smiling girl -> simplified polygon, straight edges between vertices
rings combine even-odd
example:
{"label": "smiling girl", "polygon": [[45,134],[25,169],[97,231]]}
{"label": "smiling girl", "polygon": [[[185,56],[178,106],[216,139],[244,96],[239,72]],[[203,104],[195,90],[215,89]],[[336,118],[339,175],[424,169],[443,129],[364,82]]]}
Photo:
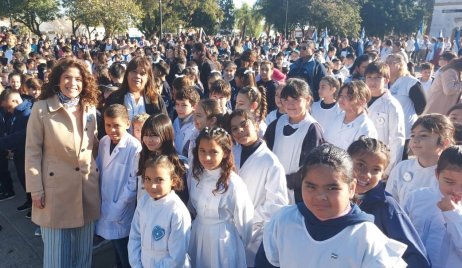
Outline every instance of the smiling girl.
{"label": "smiling girl", "polygon": [[192,225],[190,246],[188,252],[191,258],[192,267],[218,267],[243,268],[247,267],[245,249],[252,234],[252,220],[254,212],[253,205],[248,193],[246,186],[242,180],[234,171],[234,165],[231,136],[223,129],[215,127],[211,128],[206,127],[200,133],[196,141],[197,145],[194,150],[194,158],[192,176],[188,176],[188,185],[191,198],[190,199],[196,217]]}

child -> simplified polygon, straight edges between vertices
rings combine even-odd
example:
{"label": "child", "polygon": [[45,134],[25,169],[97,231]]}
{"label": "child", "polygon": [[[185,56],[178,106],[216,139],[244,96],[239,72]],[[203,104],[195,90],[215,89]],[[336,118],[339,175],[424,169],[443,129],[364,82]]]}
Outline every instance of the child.
{"label": "child", "polygon": [[261,80],[256,83],[258,87],[262,86],[266,89],[268,104],[268,110],[273,110],[277,108],[275,101],[275,92],[278,86],[278,82],[272,79],[272,78],[274,67],[273,63],[270,61],[263,61],[260,65],[260,72]]}
{"label": "child", "polygon": [[423,90],[427,93],[433,81],[433,74],[434,66],[433,64],[429,62],[426,62],[421,64],[421,69],[420,74],[421,72],[421,76],[419,79],[420,83],[421,82]]}
{"label": "child", "polygon": [[240,109],[247,110],[253,113],[257,119],[259,126],[259,137],[263,137],[267,127],[264,120],[267,112],[266,91],[264,87],[248,87],[248,86],[241,89],[238,94],[236,100],[236,109]]}
{"label": "child", "polygon": [[461,201],[462,197],[462,146],[451,146],[442,152],[436,167],[437,187],[429,187],[420,189],[412,193],[409,197],[404,208],[409,214],[409,216],[427,249],[432,266],[436,268],[462,267],[462,205]]}
{"label": "child", "polygon": [[129,238],[130,226],[136,206],[137,180],[136,174],[137,164],[134,160],[138,158],[138,155],[141,150],[141,145],[137,139],[126,132],[130,125],[129,117],[126,107],[120,104],[113,104],[105,109],[104,116],[105,131],[107,135],[102,138],[99,144],[97,162],[97,166],[100,171],[101,207],[101,215],[96,224],[95,233],[107,240],[111,240],[115,252],[117,267],[130,267],[129,264],[127,246]]}
{"label": "child", "polygon": [[263,245],[266,258],[258,256],[256,261],[267,260],[272,265],[280,267],[405,267],[406,264],[401,257],[407,247],[403,244],[387,237],[373,224],[373,217],[361,211],[357,205],[351,203],[355,190],[356,182],[353,176],[353,165],[351,159],[346,152],[330,144],[324,144],[312,150],[301,170],[301,178],[303,202],[283,208],[272,217],[270,221],[265,227],[263,237]]}
{"label": "child", "polygon": [[22,79],[22,75],[20,73],[16,72],[11,72],[8,76],[8,81],[9,87],[10,85],[12,89],[18,92],[20,92]]}
{"label": "child", "polygon": [[144,165],[144,169],[142,173],[143,184],[148,194],[143,196],[138,202],[131,226],[128,247],[130,265],[133,267],[189,267],[189,259],[187,256],[187,251],[189,243],[191,222],[191,217],[186,207],[181,200],[176,194],[174,190],[181,190],[183,187],[183,180],[175,172],[175,167],[169,160],[167,156],[161,155],[155,158],[149,158]]}
{"label": "child", "polygon": [[237,109],[231,114],[229,119],[231,134],[237,144],[233,148],[234,162],[238,174],[243,180],[247,186],[250,197],[253,202],[255,213],[253,224],[252,238],[247,248],[247,267],[253,267],[256,252],[262,241],[263,227],[269,220],[272,214],[279,210],[282,207],[288,204],[288,196],[284,169],[276,156],[271,152],[263,141],[258,136],[258,125],[253,114],[248,111]]}
{"label": "child", "polygon": [[203,128],[207,127],[212,128],[210,127],[216,126],[223,127],[223,114],[221,110],[221,107],[217,101],[213,99],[206,99],[200,101],[198,105],[196,106],[194,114],[194,124],[195,130],[189,141],[188,151],[187,155],[189,160],[188,162],[192,165],[193,153],[193,149],[195,146],[195,141],[200,132]]}
{"label": "child", "polygon": [[377,138],[377,132],[373,123],[368,117],[366,112],[367,102],[371,99],[371,95],[370,91],[364,82],[360,81],[352,81],[352,82],[344,84],[340,89],[338,96],[339,104],[340,108],[345,111],[334,119],[326,131],[326,140],[331,143],[345,150],[346,150],[351,143],[364,135],[373,138]]}
{"label": "child", "polygon": [[37,100],[41,93],[41,88],[42,84],[41,80],[40,80],[36,78],[30,78],[26,80],[24,84],[24,90],[28,96],[29,96],[32,98],[32,102],[36,100]]}
{"label": "child", "polygon": [[266,116],[265,120],[265,124],[268,126],[274,121],[284,114],[286,113],[282,104],[280,95],[281,95],[282,90],[285,85],[285,83],[279,83],[276,89],[275,94],[275,104],[277,108],[273,110]]}
{"label": "child", "polygon": [[[142,148],[138,163],[138,176],[141,176],[144,169],[143,164],[150,158],[160,155],[164,155],[168,157],[170,162],[175,166],[175,173],[181,178],[185,179],[184,175],[186,172],[185,164],[181,161],[176,151],[174,144],[174,130],[170,119],[165,114],[160,114],[149,117],[144,124],[141,131]],[[188,202],[189,196],[187,189],[185,187],[184,191],[178,191],[177,193],[184,202],[185,204]],[[145,191],[142,183],[138,183],[138,200],[144,195]]]}
{"label": "child", "polygon": [[188,149],[185,145],[190,138],[193,132],[194,126],[194,108],[199,101],[200,97],[196,90],[193,86],[190,86],[176,91],[175,96],[175,107],[178,117],[174,120],[173,125],[175,137],[175,147],[178,154],[182,155],[184,151]]}
{"label": "child", "polygon": [[234,62],[230,61],[228,61],[224,63],[223,68],[224,66],[223,73],[223,79],[226,81],[231,82],[234,78],[235,73],[237,68],[237,66]]}
{"label": "child", "polygon": [[258,85],[256,83],[255,72],[252,70],[242,67],[238,69],[237,69],[234,80],[229,83],[232,85],[232,94],[231,98],[232,108],[234,109],[236,105],[236,100],[239,90],[247,86],[254,86]]}
{"label": "child", "polygon": [[220,105],[223,114],[229,114],[232,112],[231,107],[230,98],[231,100],[231,91],[232,91],[230,83],[228,81],[221,79],[219,79],[211,84],[209,87],[210,93],[208,98],[217,100]]}
{"label": "child", "polygon": [[299,176],[298,172],[305,160],[307,155],[311,150],[324,142],[323,133],[321,127],[309,113],[308,108],[312,99],[308,84],[303,80],[294,78],[287,80],[286,86],[282,89],[281,96],[283,106],[287,113],[271,123],[267,129],[264,137],[268,146],[278,158],[285,170],[289,195],[289,203],[301,202],[301,194],[300,187],[297,180]]}
{"label": "child", "polygon": [[405,139],[404,113],[400,104],[389,92],[386,88],[390,75],[389,68],[387,64],[383,62],[371,62],[366,68],[365,72],[366,84],[369,88],[371,93],[371,99],[368,103],[368,116],[372,121],[377,131],[377,139],[389,146],[391,152],[389,165],[386,170],[386,174],[388,175],[392,168],[400,161],[401,161]]}
{"label": "child", "polygon": [[420,238],[406,214],[390,194],[385,192],[385,184],[382,180],[385,175],[385,170],[388,165],[390,158],[390,151],[387,146],[381,141],[363,136],[349,146],[348,152],[353,161],[354,167],[354,176],[357,182],[356,187],[357,203],[361,210],[374,216],[374,224],[387,236],[408,245],[403,257],[409,268],[431,267],[426,255],[426,250]]}
{"label": "child", "polygon": [[141,113],[143,114],[138,114],[134,116],[132,121],[133,135],[140,143],[142,142],[141,137],[141,131],[145,121],[149,118],[149,115],[146,113]]}
{"label": "child", "polygon": [[[216,81],[222,79],[222,77],[221,72],[220,72],[216,70],[212,70],[210,74],[207,79],[208,84],[208,88],[210,88],[211,85]],[[211,95],[210,91],[209,93],[209,97]]]}
{"label": "child", "polygon": [[339,81],[335,78],[331,76],[326,76],[321,79],[319,87],[319,95],[321,100],[313,103],[311,107],[311,114],[321,126],[325,130],[342,111],[336,101],[335,97],[337,94],[340,87]]}
{"label": "child", "polygon": [[459,103],[450,108],[447,114],[447,115],[452,122],[461,124],[462,122],[462,103]]}
{"label": "child", "polygon": [[192,224],[191,237],[188,252],[191,258],[192,267],[222,267],[243,268],[247,267],[245,249],[252,233],[253,206],[245,185],[241,178],[233,172],[234,166],[232,151],[232,143],[230,135],[222,128],[212,127],[214,128],[204,128],[200,133],[196,141],[197,145],[194,149],[194,158],[192,176],[188,177],[188,185],[192,204],[196,218]]}
{"label": "child", "polygon": [[424,187],[437,188],[437,181],[435,177],[435,170],[438,159],[442,151],[453,143],[454,126],[446,116],[438,114],[428,114],[418,118],[411,129],[411,137],[409,145],[416,158],[403,161],[399,163],[392,169],[386,185],[386,191],[392,195],[403,208],[406,203],[406,200],[411,192]]}

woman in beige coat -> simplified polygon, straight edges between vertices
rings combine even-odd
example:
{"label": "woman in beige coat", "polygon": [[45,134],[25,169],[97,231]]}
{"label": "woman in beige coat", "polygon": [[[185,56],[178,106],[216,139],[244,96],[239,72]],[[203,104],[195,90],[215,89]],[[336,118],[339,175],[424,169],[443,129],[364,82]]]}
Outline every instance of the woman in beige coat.
{"label": "woman in beige coat", "polygon": [[94,221],[99,217],[100,209],[100,202],[98,172],[92,153],[93,146],[96,141],[96,118],[97,88],[93,78],[82,61],[70,59],[62,59],[52,70],[49,76],[49,82],[42,87],[42,94],[34,105],[27,127],[26,150],[26,183],[27,191],[31,193],[33,202],[32,215],[32,221],[40,226],[44,243],[44,260],[43,267],[91,267],[92,241],[94,230]]}
{"label": "woman in beige coat", "polygon": [[455,59],[443,67],[441,69],[432,84],[427,94],[427,105],[424,114],[437,113],[441,114],[446,115],[450,108],[454,105],[460,102],[460,99],[462,91],[462,82],[461,78],[462,68],[462,58],[458,58],[460,59]]}

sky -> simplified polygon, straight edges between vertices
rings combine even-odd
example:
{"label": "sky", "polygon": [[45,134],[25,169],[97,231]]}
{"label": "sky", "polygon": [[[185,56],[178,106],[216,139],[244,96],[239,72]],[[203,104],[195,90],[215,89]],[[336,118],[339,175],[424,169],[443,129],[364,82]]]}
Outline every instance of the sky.
{"label": "sky", "polygon": [[242,4],[245,3],[249,4],[251,6],[257,1],[255,0],[234,0],[235,7],[239,8],[239,6],[240,8]]}

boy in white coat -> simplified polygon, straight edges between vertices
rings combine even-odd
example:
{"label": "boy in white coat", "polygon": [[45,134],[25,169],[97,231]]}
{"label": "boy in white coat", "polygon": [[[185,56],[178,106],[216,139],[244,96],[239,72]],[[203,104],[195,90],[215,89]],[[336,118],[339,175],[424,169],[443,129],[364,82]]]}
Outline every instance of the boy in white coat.
{"label": "boy in white coat", "polygon": [[177,90],[175,94],[175,107],[178,117],[174,120],[173,124],[174,132],[174,141],[176,150],[179,155],[187,156],[188,148],[184,148],[188,140],[189,141],[193,133],[194,127],[194,116],[193,116],[196,104],[198,103],[200,99],[199,95],[194,87],[185,87],[185,88]]}
{"label": "boy in white coat", "polygon": [[368,103],[368,115],[374,124],[378,134],[378,139],[390,147],[390,161],[385,171],[387,175],[395,165],[401,160],[405,141],[404,113],[400,104],[389,92],[385,85],[387,85],[390,75],[389,66],[383,62],[372,62],[367,67],[365,71],[365,81],[371,92],[371,99]]}
{"label": "boy in white coat", "polygon": [[114,104],[105,109],[104,118],[106,135],[100,141],[97,160],[97,165],[100,171],[101,201],[101,216],[96,225],[95,233],[104,238],[111,241],[115,250],[118,267],[129,267],[127,245],[130,228],[136,205],[137,178],[136,174],[137,164],[135,160],[138,154],[141,150],[141,143],[135,138],[126,132],[130,125],[129,116],[125,106],[118,104]]}

